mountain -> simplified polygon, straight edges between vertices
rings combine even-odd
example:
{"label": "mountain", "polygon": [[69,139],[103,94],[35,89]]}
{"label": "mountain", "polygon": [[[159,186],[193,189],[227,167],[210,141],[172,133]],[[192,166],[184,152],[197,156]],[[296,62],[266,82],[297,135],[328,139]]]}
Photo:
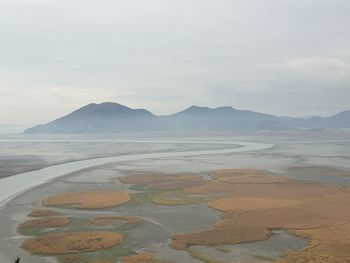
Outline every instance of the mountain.
{"label": "mountain", "polygon": [[326,123],[322,123],[324,124],[324,127],[329,126],[330,126],[333,128],[350,128],[350,110],[348,110],[339,113],[333,116],[326,118]]}
{"label": "mountain", "polygon": [[345,111],[329,117],[320,117],[298,118],[282,117],[246,110],[240,110],[229,107],[208,108],[208,107],[191,106],[183,111],[171,115],[163,116],[157,116],[144,109],[134,109],[115,103],[107,102],[99,104],[89,104],[61,118],[55,120],[46,124],[36,126],[25,130],[25,133],[101,133],[124,132],[153,131],[245,131],[272,130],[322,129],[333,128],[350,128],[350,111]]}
{"label": "mountain", "polygon": [[284,121],[289,123],[290,127],[294,127],[296,129],[320,129],[318,130],[327,129],[333,129],[350,128],[350,110],[349,110],[338,113],[332,116],[327,117],[323,117],[315,116],[307,118],[290,118],[286,117],[285,116]]}
{"label": "mountain", "polygon": [[276,129],[283,129],[287,128],[287,125],[281,122],[279,118],[275,116],[251,111],[242,110],[238,110],[231,107],[223,107],[213,108],[192,106],[181,112],[168,116],[169,121],[176,129],[183,130],[253,130]]}
{"label": "mountain", "polygon": [[47,124],[42,125],[38,125],[32,128],[25,130],[25,133],[84,133],[107,132],[123,132],[133,130],[140,130],[138,129],[146,130],[151,129],[151,125],[156,121],[157,117],[148,111],[143,109],[133,109],[116,103],[108,102],[98,104],[89,104],[61,118],[55,120]]}

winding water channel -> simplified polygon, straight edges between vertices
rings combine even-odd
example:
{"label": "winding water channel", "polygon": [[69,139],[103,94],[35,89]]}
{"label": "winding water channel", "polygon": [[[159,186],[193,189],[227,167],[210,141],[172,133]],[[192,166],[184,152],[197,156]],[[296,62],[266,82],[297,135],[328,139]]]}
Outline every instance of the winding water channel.
{"label": "winding water channel", "polygon": [[[205,155],[225,154],[255,151],[271,148],[274,144],[267,144],[251,142],[231,141],[137,141],[133,140],[131,141],[119,141],[122,142],[136,142],[159,143],[167,143],[210,144],[220,144],[225,145],[225,149],[205,150],[198,150],[188,151],[152,153],[132,154],[122,155],[69,162],[62,164],[52,166],[38,170],[23,173],[1,179],[0,180],[0,208],[5,205],[8,201],[22,193],[31,189],[32,188],[56,178],[84,169],[121,161],[126,161],[157,158],[178,157],[183,157]],[[227,145],[232,145],[232,148],[227,148]]]}

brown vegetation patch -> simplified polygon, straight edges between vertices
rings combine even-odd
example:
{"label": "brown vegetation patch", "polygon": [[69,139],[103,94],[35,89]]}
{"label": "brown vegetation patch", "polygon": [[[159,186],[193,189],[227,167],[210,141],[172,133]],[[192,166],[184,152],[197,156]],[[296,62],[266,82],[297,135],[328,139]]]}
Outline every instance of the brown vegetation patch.
{"label": "brown vegetation patch", "polygon": [[99,217],[91,220],[90,223],[91,224],[99,225],[110,224],[117,224],[121,223],[134,224],[142,223],[144,220],[144,219],[140,217],[130,216],[105,216],[103,217]]}
{"label": "brown vegetation patch", "polygon": [[[350,259],[350,227],[349,223],[350,215],[350,189],[347,187],[334,187],[321,184],[312,184],[296,182],[294,183],[281,184],[273,187],[267,187],[267,190],[259,189],[254,190],[249,186],[244,189],[239,189],[234,193],[235,197],[228,197],[215,200],[210,205],[217,209],[226,210],[223,220],[217,223],[217,227],[237,225],[256,226],[271,228],[284,228],[298,235],[306,237],[310,239],[310,246],[303,251],[289,253],[277,262],[330,262],[334,263],[343,262],[348,262]],[[286,198],[294,196],[295,199],[284,199],[280,200],[280,197]],[[285,203],[285,200],[294,201],[291,203]],[[242,203],[242,199],[250,201]],[[246,197],[250,195],[254,197]]]}
{"label": "brown vegetation patch", "polygon": [[195,233],[188,233],[173,235],[171,245],[175,249],[185,249],[190,247],[194,245],[207,246],[212,246],[228,244],[234,244],[251,241],[261,240],[266,238],[268,233],[267,229],[263,227],[254,226],[234,225],[235,226],[214,227],[216,228]]}
{"label": "brown vegetation patch", "polygon": [[[223,219],[216,224],[216,229],[241,226],[246,227],[256,227],[264,229],[283,228],[296,234],[310,239],[310,245],[303,251],[289,253],[277,262],[330,262],[335,263],[350,262],[350,228],[349,224],[350,216],[350,187],[343,186],[336,187],[320,183],[290,180],[273,175],[265,174],[259,170],[249,170],[250,176],[246,170],[234,173],[230,170],[222,170],[210,174],[216,181],[208,181],[201,185],[185,188],[185,192],[197,194],[206,194],[217,199],[208,204],[212,208],[224,211]],[[215,231],[199,233],[188,233],[174,236],[172,244],[175,248],[183,249],[195,243],[206,245],[219,242],[212,241],[215,236]],[[337,176],[346,174],[338,171]],[[329,173],[331,171],[324,171],[323,174]],[[197,241],[203,239],[202,243]],[[303,172],[311,172],[307,170]]]}
{"label": "brown vegetation patch", "polygon": [[153,255],[149,253],[145,252],[144,252],[137,255],[131,256],[127,256],[122,258],[122,263],[154,263],[156,262]]}
{"label": "brown vegetation patch", "polygon": [[28,215],[30,217],[44,217],[57,216],[61,214],[53,210],[43,209],[35,209],[31,211]]}
{"label": "brown vegetation patch", "polygon": [[283,182],[288,180],[288,178],[284,176],[280,176],[264,170],[250,169],[226,169],[224,170],[219,170],[210,172],[209,174],[212,178],[222,182],[234,183],[249,184],[265,184],[278,183]]}
{"label": "brown vegetation patch", "polygon": [[23,228],[43,228],[54,227],[58,227],[62,226],[67,225],[71,222],[70,221],[67,217],[47,217],[49,218],[45,218],[35,219],[29,220],[23,223],[18,227]]}
{"label": "brown vegetation patch", "polygon": [[262,185],[258,184],[235,184],[224,182],[212,181],[200,186],[186,188],[184,191],[192,193],[203,194],[209,194],[213,195],[218,194],[229,194],[234,193],[235,196],[240,197],[260,197],[288,199],[310,199],[321,198],[329,194],[334,194],[340,190],[320,183],[304,183],[296,181],[290,181],[277,184],[266,184]]}
{"label": "brown vegetation patch", "polygon": [[285,256],[275,262],[278,263],[306,262],[325,263],[341,263],[350,262],[350,226],[349,222],[345,222],[321,228],[316,228],[299,230],[295,230],[294,233],[298,235],[306,237],[312,240],[311,244],[303,251],[291,252]]}
{"label": "brown vegetation patch", "polygon": [[45,255],[55,255],[76,253],[85,252],[89,252],[103,249],[113,247],[117,245],[121,242],[123,238],[122,234],[115,232],[78,232],[76,233],[67,233],[51,234],[34,238],[26,239],[22,244],[22,248],[31,252],[31,253]]}
{"label": "brown vegetation patch", "polygon": [[289,180],[285,177],[281,176],[270,176],[252,175],[248,175],[246,176],[242,176],[228,177],[217,179],[220,181],[231,183],[244,184],[266,184],[279,183]]}
{"label": "brown vegetation patch", "polygon": [[269,228],[283,228],[294,229],[313,228],[326,226],[332,223],[332,219],[320,215],[314,212],[306,210],[302,208],[298,207],[288,207],[276,209],[274,208],[270,209],[242,211],[230,211],[226,212],[222,220],[215,225],[219,226],[240,225],[255,226],[259,226]]}
{"label": "brown vegetation patch", "polygon": [[317,228],[301,230],[297,230],[297,234],[308,236],[315,240],[319,241],[319,245],[309,249],[314,253],[322,254],[326,251],[329,256],[333,257],[335,256],[344,258],[345,257],[350,261],[350,226],[349,221],[345,223],[340,223],[336,224],[323,228]]}
{"label": "brown vegetation patch", "polygon": [[43,200],[42,204],[46,206],[71,205],[75,205],[79,208],[92,209],[104,208],[116,206],[127,202],[131,199],[128,193],[124,191],[98,191],[96,192],[83,192],[69,193],[50,197]]}

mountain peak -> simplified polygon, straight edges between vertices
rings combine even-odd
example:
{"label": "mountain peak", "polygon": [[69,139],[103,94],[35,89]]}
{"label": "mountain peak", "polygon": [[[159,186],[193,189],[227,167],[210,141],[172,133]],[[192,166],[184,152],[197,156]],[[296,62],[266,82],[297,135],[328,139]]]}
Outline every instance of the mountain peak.
{"label": "mountain peak", "polygon": [[205,110],[209,110],[211,108],[205,107],[194,105],[193,105],[183,111],[181,112],[197,112]]}
{"label": "mountain peak", "polygon": [[79,115],[83,114],[94,115],[101,115],[105,116],[116,115],[131,113],[130,114],[138,112],[139,113],[143,113],[149,115],[153,115],[153,114],[146,110],[142,109],[133,109],[123,105],[117,103],[111,102],[104,102],[99,104],[93,103],[91,103],[82,107],[68,115],[65,117],[72,115]]}
{"label": "mountain peak", "polygon": [[233,107],[227,106],[223,106],[215,108],[206,107],[194,105],[191,106],[183,111],[180,112],[173,115],[182,114],[190,114],[215,113],[219,113],[217,114],[224,113],[230,113],[236,111]]}
{"label": "mountain peak", "polygon": [[101,109],[106,108],[129,108],[125,106],[117,103],[111,102],[105,102],[101,103],[91,103],[84,106],[77,110],[86,109],[97,108]]}
{"label": "mountain peak", "polygon": [[341,112],[335,115],[335,116],[338,115],[349,115],[350,117],[350,110],[345,110]]}
{"label": "mountain peak", "polygon": [[236,109],[230,106],[220,106],[222,107],[218,107],[215,109],[222,110],[236,110]]}

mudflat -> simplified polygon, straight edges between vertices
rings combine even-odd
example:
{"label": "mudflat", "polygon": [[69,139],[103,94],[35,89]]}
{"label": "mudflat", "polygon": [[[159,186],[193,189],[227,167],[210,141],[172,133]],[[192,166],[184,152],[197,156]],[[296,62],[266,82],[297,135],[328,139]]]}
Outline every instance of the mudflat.
{"label": "mudflat", "polygon": [[[294,143],[259,152],[230,155],[218,155],[182,158],[153,159],[119,162],[79,171],[45,184],[10,201],[1,214],[1,222],[11,227],[1,229],[2,236],[7,236],[8,246],[2,241],[0,245],[1,253],[5,250],[12,254],[17,254],[29,263],[43,263],[57,261],[61,263],[157,262],[183,262],[194,263],[209,262],[214,259],[224,263],[233,262],[327,262],[336,263],[349,261],[349,249],[350,187],[345,183],[348,169],[343,157],[339,157],[333,167],[322,164],[331,152],[318,150],[311,156],[309,151],[304,155],[304,147],[309,150],[309,145],[301,144],[291,152]],[[53,239],[59,249],[55,250],[47,239]],[[116,238],[115,234],[121,235],[121,239]],[[49,245],[45,252],[44,243]]]}

